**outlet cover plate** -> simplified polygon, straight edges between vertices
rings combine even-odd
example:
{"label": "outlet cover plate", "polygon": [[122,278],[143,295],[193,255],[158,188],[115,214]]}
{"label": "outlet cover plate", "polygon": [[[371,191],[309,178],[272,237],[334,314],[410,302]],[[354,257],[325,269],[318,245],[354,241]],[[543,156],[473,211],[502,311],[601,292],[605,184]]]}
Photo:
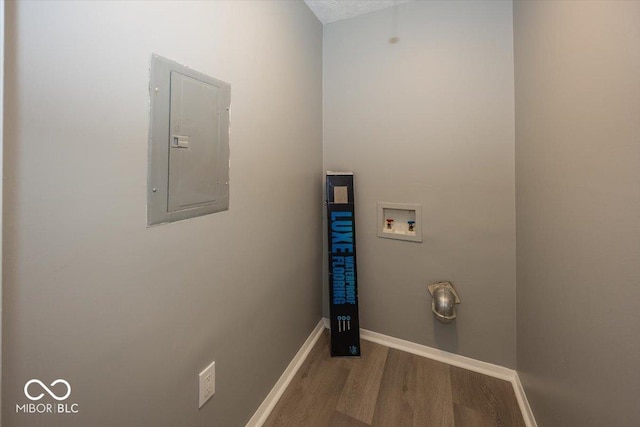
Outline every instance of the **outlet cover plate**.
{"label": "outlet cover plate", "polygon": [[199,374],[199,409],[215,394],[215,360]]}

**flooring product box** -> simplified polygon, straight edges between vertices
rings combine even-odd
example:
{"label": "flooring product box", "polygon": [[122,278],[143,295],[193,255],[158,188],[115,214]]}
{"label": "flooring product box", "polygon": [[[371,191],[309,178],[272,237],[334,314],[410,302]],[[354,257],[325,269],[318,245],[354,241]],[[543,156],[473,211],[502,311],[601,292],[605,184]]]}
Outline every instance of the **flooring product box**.
{"label": "flooring product box", "polygon": [[356,253],[356,239],[354,204],[354,177],[352,172],[327,172],[326,181],[326,195],[328,238],[328,271],[330,298],[331,352],[331,356],[360,356],[360,342],[358,308]]}

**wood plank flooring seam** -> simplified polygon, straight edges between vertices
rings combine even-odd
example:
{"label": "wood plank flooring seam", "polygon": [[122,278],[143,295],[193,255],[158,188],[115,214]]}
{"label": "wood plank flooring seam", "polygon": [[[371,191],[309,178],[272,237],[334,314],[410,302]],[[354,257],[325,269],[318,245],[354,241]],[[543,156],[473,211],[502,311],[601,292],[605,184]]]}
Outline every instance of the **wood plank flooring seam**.
{"label": "wood plank flooring seam", "polygon": [[329,334],[325,331],[312,350],[264,425],[268,427],[374,427],[486,427],[491,426],[526,427],[519,405],[510,382],[499,379],[417,355],[371,342],[363,344],[363,354],[361,358],[331,358],[329,354]]}

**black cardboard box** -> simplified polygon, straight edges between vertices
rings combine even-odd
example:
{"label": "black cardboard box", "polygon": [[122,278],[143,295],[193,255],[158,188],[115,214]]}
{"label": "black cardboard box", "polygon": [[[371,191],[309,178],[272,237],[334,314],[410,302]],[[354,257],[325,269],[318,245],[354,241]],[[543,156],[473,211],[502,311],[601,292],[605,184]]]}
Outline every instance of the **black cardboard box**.
{"label": "black cardboard box", "polygon": [[331,339],[331,356],[360,356],[360,346],[357,281],[354,198],[353,172],[327,172],[326,183],[326,194],[328,237],[328,257]]}

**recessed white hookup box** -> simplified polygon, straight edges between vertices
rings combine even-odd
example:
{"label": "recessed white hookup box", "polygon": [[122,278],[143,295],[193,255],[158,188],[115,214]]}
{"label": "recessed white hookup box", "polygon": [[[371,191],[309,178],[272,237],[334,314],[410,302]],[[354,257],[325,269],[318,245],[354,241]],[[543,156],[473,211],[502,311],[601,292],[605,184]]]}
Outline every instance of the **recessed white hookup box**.
{"label": "recessed white hookup box", "polygon": [[378,210],[377,221],[377,237],[410,241],[418,242],[422,242],[421,205],[413,204],[378,202],[377,205]]}

